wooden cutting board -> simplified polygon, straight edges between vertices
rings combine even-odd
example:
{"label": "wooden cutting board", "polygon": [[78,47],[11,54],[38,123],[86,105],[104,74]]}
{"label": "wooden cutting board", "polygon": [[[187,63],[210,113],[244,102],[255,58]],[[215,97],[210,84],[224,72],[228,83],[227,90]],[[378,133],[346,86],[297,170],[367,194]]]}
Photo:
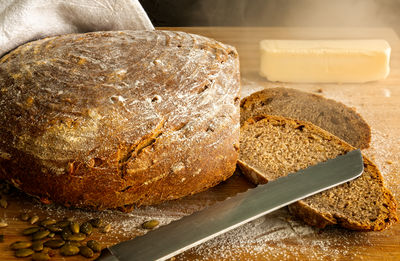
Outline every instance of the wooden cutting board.
{"label": "wooden cutting board", "polygon": [[[387,184],[400,202],[400,179],[399,175],[400,161],[400,40],[393,30],[386,28],[324,28],[211,27],[191,28],[163,28],[170,30],[179,30],[211,37],[234,46],[238,49],[241,64],[242,96],[267,87],[284,86],[317,93],[335,99],[355,108],[372,127],[372,141],[371,148],[364,151],[381,169]],[[347,260],[351,259],[380,260],[400,260],[400,223],[382,232],[352,232],[338,228],[314,229],[291,217],[286,210],[280,210],[248,224],[177,256],[175,260],[321,260]],[[387,80],[363,84],[293,84],[268,82],[258,75],[259,58],[258,44],[261,39],[358,39],[371,38],[384,38],[392,45],[391,72]],[[157,219],[163,225],[226,198],[254,187],[236,172],[233,177],[219,185],[203,193],[157,206],[140,208],[128,214],[112,211],[97,212],[69,209],[52,205],[46,206],[21,193],[14,192],[6,197],[9,205],[6,209],[0,208],[0,218],[10,225],[5,228],[0,228],[0,234],[4,234],[4,242],[0,242],[0,260],[17,260],[8,246],[14,241],[27,239],[20,232],[29,225],[17,217],[22,213],[37,214],[42,218],[51,217],[59,220],[65,217],[72,217],[80,223],[94,217],[99,217],[112,227],[111,232],[103,233],[97,230],[89,238],[99,240],[103,247],[123,241],[145,233],[140,224],[149,219]],[[63,258],[55,250],[53,260],[79,260],[86,259],[78,256]]]}

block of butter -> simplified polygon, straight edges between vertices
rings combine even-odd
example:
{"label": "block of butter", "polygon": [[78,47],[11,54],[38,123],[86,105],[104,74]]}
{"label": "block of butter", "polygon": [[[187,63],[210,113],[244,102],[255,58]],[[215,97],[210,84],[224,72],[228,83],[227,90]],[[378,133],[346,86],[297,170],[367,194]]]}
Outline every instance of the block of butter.
{"label": "block of butter", "polygon": [[271,81],[292,82],[310,82],[328,83],[365,82],[385,79],[389,73],[389,64],[391,48],[386,40],[375,40],[264,40],[260,42],[261,59],[260,70],[260,74]]}

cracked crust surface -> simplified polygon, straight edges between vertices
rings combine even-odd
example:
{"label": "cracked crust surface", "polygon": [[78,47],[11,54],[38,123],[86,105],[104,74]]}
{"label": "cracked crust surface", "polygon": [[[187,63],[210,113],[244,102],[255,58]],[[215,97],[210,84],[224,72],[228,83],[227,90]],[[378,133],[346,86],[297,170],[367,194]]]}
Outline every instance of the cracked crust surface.
{"label": "cracked crust surface", "polygon": [[[241,126],[240,143],[240,162],[239,166],[244,174],[252,181],[257,184],[270,181],[346,153],[355,148],[333,135],[310,123],[277,116],[264,116],[252,117]],[[377,167],[367,158],[363,155],[364,165],[364,173],[358,178],[348,182],[299,201],[289,206],[290,211],[304,220],[308,224],[319,227],[337,224],[348,229],[361,230],[383,230],[398,220],[396,213],[396,202],[390,191],[384,186],[382,177]]]}
{"label": "cracked crust surface", "polygon": [[46,201],[50,200],[69,206],[98,209],[113,208],[129,209],[129,205],[147,205],[178,198],[204,190],[228,178],[234,171],[238,153],[239,131],[239,95],[240,87],[238,54],[234,48],[204,37],[180,32],[154,31],[118,31],[66,35],[48,38],[28,43],[5,55],[0,61],[0,178],[9,180],[24,191]]}
{"label": "cracked crust surface", "polygon": [[273,115],[297,119],[310,122],[335,135],[355,147],[364,149],[369,147],[371,136],[371,131],[369,126],[361,116],[353,109],[341,103],[318,95],[289,88],[277,87],[279,88],[269,88],[252,94],[241,101],[241,124],[251,117],[259,115]]}

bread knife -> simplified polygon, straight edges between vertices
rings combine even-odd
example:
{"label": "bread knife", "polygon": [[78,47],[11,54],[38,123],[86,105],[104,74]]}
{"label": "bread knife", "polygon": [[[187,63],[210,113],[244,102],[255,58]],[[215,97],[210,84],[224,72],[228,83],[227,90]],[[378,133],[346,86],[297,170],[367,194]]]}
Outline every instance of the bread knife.
{"label": "bread knife", "polygon": [[354,150],[346,154],[288,175],[246,191],[235,196],[215,204],[205,209],[185,217],[135,238],[104,249],[97,260],[103,261],[164,260],[174,256],[230,230],[280,208],[302,199],[351,180],[361,175],[363,171],[363,162],[360,150]]}

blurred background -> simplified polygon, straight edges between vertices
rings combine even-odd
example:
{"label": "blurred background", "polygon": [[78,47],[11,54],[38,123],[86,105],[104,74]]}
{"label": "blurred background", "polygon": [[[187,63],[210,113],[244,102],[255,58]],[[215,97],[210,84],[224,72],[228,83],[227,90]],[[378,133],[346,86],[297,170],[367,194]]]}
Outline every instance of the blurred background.
{"label": "blurred background", "polygon": [[155,26],[279,26],[304,27],[392,27],[400,36],[400,0],[139,0],[149,15],[152,21]]}

